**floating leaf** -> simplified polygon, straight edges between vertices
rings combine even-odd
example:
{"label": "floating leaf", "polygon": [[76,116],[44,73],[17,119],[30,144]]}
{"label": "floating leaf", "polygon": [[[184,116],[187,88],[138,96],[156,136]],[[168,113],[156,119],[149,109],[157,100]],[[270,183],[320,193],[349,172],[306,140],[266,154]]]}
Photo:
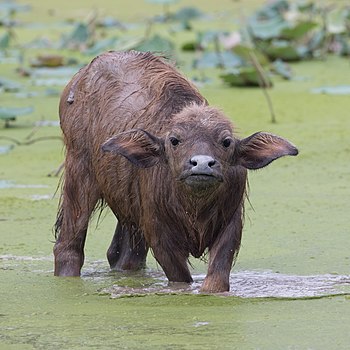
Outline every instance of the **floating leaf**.
{"label": "floating leaf", "polygon": [[261,66],[265,66],[270,64],[270,62],[266,55],[262,53],[262,52],[255,48],[253,48],[243,45],[238,45],[233,48],[233,52],[240,57],[243,61],[247,63],[252,61],[252,56],[259,62]]}
{"label": "floating leaf", "polygon": [[301,38],[313,29],[318,26],[318,24],[314,22],[310,21],[304,21],[306,22],[301,22],[294,26],[295,27],[290,27],[282,29],[280,36],[281,38],[289,40],[295,40]]}
{"label": "floating leaf", "polygon": [[84,54],[88,55],[92,55],[95,56],[100,53],[104,51],[111,50],[116,42],[117,40],[116,36],[111,38],[109,38],[96,42],[95,45],[85,50],[84,49]]}
{"label": "floating leaf", "polygon": [[190,41],[192,42],[187,42],[182,45],[181,48],[184,51],[195,51],[197,49],[198,45],[199,44],[195,41]]}
{"label": "floating leaf", "polygon": [[323,87],[315,88],[311,90],[312,93],[321,94],[340,95],[349,95],[350,93],[350,85],[340,85],[338,86],[327,86]]}
{"label": "floating leaf", "polygon": [[314,53],[315,50],[322,48],[323,44],[324,45],[327,35],[326,31],[322,29],[315,32],[307,44],[309,51]]}
{"label": "floating leaf", "polygon": [[19,91],[22,87],[23,86],[19,83],[15,81],[8,79],[4,78],[0,78],[0,87],[4,89],[4,91],[9,92],[15,92]]}
{"label": "floating leaf", "polygon": [[53,44],[49,39],[45,38],[37,38],[28,43],[22,46],[28,49],[43,49],[52,48],[53,46]]}
{"label": "floating leaf", "polygon": [[285,61],[297,61],[307,57],[309,54],[309,49],[305,46],[296,46],[293,42],[278,40],[274,40],[270,43],[261,43],[259,46],[261,49],[269,58],[273,60],[277,59],[281,59]]}
{"label": "floating leaf", "polygon": [[327,17],[327,31],[332,34],[345,34],[347,31],[347,11],[343,9],[337,9],[335,10],[330,12]]}
{"label": "floating leaf", "polygon": [[142,38],[122,38],[124,39],[117,40],[117,42],[115,44],[113,49],[117,51],[126,51],[134,49],[134,50],[137,49],[138,45],[139,45],[145,40]]}
{"label": "floating leaf", "polygon": [[80,67],[79,66],[75,66],[71,67],[61,66],[63,67],[49,68],[38,68],[34,69],[31,71],[31,75],[35,78],[42,77],[71,77],[78,71]]}
{"label": "floating leaf", "polygon": [[280,36],[281,32],[289,26],[287,21],[284,20],[283,17],[277,16],[263,21],[258,19],[254,17],[249,20],[249,29],[253,37],[257,39],[261,39],[266,40],[276,38]]}
{"label": "floating leaf", "polygon": [[228,68],[241,66],[243,62],[240,57],[229,51],[223,52],[205,52],[200,58],[195,60],[193,63],[194,68],[200,69],[211,68]]}
{"label": "floating leaf", "polygon": [[265,5],[259,9],[256,13],[256,17],[263,20],[268,19],[274,18],[277,16],[281,16],[281,14],[289,9],[289,4],[287,0],[273,0],[275,1],[270,1]]}
{"label": "floating leaf", "polygon": [[27,12],[31,10],[31,6],[29,5],[24,5],[18,4],[14,1],[3,1],[1,2],[0,3],[0,12],[7,13],[7,14],[19,12]]}
{"label": "floating leaf", "polygon": [[173,52],[174,48],[174,44],[170,41],[158,35],[155,35],[149,39],[144,40],[140,43],[134,46],[134,49],[138,51],[147,51],[154,52],[171,54]]}
{"label": "floating leaf", "polygon": [[215,30],[211,30],[209,31],[198,33],[197,41],[200,47],[205,48],[207,48],[210,44],[214,44],[219,42],[219,38],[224,36],[228,34],[226,33],[228,32]]}
{"label": "floating leaf", "polygon": [[316,4],[310,1],[303,1],[297,4],[297,6],[299,11],[304,12],[311,12],[315,10],[316,8]]}
{"label": "floating leaf", "polygon": [[66,47],[73,49],[80,48],[86,46],[90,37],[90,31],[88,25],[87,25],[83,23],[78,23],[74,28],[72,32],[67,36],[63,37],[62,41],[60,45],[61,48],[68,48]]}
{"label": "floating leaf", "polygon": [[248,67],[242,67],[231,70],[227,73],[220,75],[224,82],[231,86],[235,86],[239,87],[248,86],[258,87],[264,85],[264,87],[271,87],[272,83],[268,77],[266,77],[267,81],[266,85],[264,82],[263,82],[259,73],[253,66]]}
{"label": "floating leaf", "polygon": [[0,50],[2,50],[7,49],[10,45],[11,34],[9,32],[5,32],[1,37],[0,35]]}
{"label": "floating leaf", "polygon": [[288,80],[292,79],[293,74],[292,73],[290,66],[286,63],[279,59],[272,63],[272,70],[279,75]]}
{"label": "floating leaf", "polygon": [[184,7],[179,10],[174,14],[172,15],[172,19],[182,22],[187,22],[189,21],[203,16],[203,12],[201,12],[198,8],[192,7]]}
{"label": "floating leaf", "polygon": [[5,127],[9,126],[9,121],[13,121],[19,116],[29,114],[33,112],[35,108],[31,107],[25,107],[21,108],[13,107],[0,107],[0,119],[4,120],[5,122]]}
{"label": "floating leaf", "polygon": [[118,28],[122,30],[127,30],[127,26],[119,20],[112,17],[105,17],[105,18],[98,20],[97,25],[98,27],[105,28]]}
{"label": "floating leaf", "polygon": [[32,85],[39,86],[44,86],[48,87],[55,86],[64,86],[68,83],[70,79],[68,77],[66,78],[54,78],[42,79],[38,79],[32,80]]}
{"label": "floating leaf", "polygon": [[36,97],[40,95],[39,92],[29,91],[25,91],[27,92],[19,92],[14,95],[18,98],[31,98]]}

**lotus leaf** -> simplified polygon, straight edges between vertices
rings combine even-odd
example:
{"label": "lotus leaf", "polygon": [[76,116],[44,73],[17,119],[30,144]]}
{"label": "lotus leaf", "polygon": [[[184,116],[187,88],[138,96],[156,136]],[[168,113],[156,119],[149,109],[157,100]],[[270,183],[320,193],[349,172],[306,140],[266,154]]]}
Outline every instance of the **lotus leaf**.
{"label": "lotus leaf", "polygon": [[194,67],[199,69],[208,68],[215,68],[217,67],[222,68],[226,68],[237,67],[241,66],[243,62],[241,58],[230,51],[224,52],[206,52],[198,59],[194,60],[193,65]]}
{"label": "lotus leaf", "polygon": [[264,78],[268,80],[264,83],[259,72],[252,65],[247,67],[243,67],[232,69],[228,73],[220,75],[224,82],[231,86],[235,86],[239,87],[248,86],[258,87],[260,86],[269,87],[273,86],[271,80],[267,77]]}

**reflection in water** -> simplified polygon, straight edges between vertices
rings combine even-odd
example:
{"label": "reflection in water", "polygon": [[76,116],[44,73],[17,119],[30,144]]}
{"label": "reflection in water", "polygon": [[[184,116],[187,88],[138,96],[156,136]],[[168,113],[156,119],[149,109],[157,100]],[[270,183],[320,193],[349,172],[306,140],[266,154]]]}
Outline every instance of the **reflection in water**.
{"label": "reflection in water", "polygon": [[[230,283],[230,292],[220,293],[220,295],[248,298],[309,298],[350,294],[350,275],[337,275],[333,274],[305,276],[280,274],[269,271],[236,271],[231,274]],[[199,294],[201,285],[206,275],[193,275],[194,282],[190,285],[182,283],[169,283],[162,271],[150,270],[134,273],[109,272],[104,260],[86,262],[82,275],[82,281],[91,282],[98,288],[102,286],[101,293],[109,295],[113,298],[154,294]],[[38,257],[7,255],[0,255],[0,269],[19,268],[26,261],[26,270],[30,269],[29,265],[33,263],[33,272],[39,273],[38,264],[51,262],[53,257]],[[46,268],[41,273],[48,273]]]}

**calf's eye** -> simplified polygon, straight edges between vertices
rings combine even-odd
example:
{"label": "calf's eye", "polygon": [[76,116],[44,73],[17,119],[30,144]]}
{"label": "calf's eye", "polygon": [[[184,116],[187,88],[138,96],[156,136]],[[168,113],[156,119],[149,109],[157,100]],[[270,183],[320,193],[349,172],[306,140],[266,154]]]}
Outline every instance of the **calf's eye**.
{"label": "calf's eye", "polygon": [[223,140],[222,143],[225,148],[228,148],[231,144],[232,140],[229,138],[227,138]]}
{"label": "calf's eye", "polygon": [[176,137],[170,137],[170,141],[173,146],[177,146],[180,142]]}

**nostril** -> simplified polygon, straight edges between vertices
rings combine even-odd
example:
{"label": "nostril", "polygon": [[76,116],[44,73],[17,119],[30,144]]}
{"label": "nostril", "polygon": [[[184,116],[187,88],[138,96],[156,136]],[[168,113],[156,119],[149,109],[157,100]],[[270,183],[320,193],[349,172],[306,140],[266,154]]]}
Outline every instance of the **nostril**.
{"label": "nostril", "polygon": [[196,165],[198,164],[195,158],[191,158],[190,160],[190,164],[194,166],[198,166]]}
{"label": "nostril", "polygon": [[210,161],[209,160],[208,165],[209,167],[213,167],[215,165],[216,161],[214,159]]}

